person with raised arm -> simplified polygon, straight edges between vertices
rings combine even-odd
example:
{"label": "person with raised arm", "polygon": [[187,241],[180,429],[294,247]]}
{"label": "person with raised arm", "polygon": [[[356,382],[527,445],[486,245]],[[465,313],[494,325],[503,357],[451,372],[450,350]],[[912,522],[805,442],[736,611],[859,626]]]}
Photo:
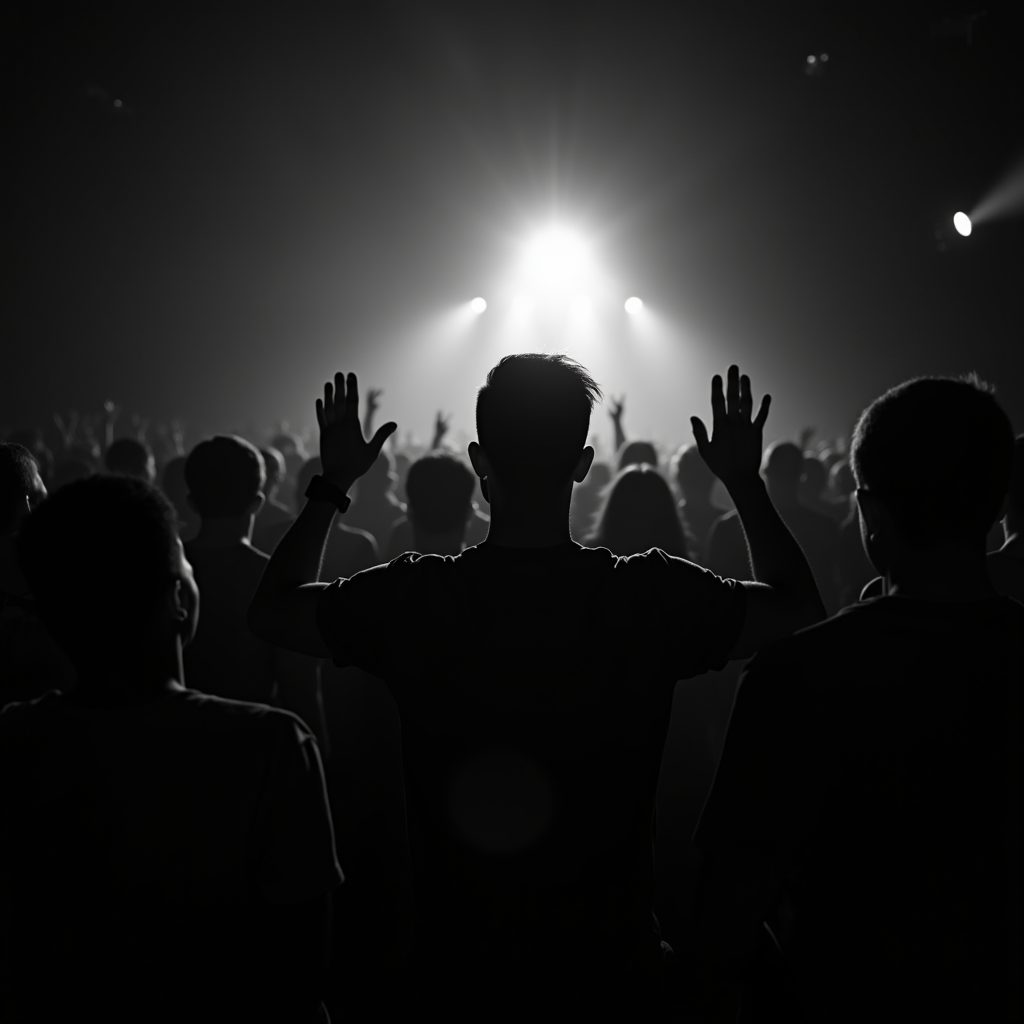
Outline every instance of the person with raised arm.
{"label": "person with raised arm", "polygon": [[[758,651],[763,644],[825,617],[808,563],[774,509],[758,474],[768,396],[753,419],[750,382],[735,366],[712,382],[713,433],[693,421],[702,455],[731,492],[745,524],[758,581],[729,581],[655,548],[627,559],[571,541],[568,518],[573,485],[585,479],[596,452],[588,444],[591,410],[601,391],[583,366],[563,355],[507,355],[490,372],[477,397],[477,434],[467,452],[492,512],[487,540],[454,556],[409,554],[346,579],[318,582],[324,544],[335,515],[348,507],[347,489],[373,465],[396,423],[385,423],[368,442],[359,424],[357,376],[337,374],[317,403],[324,473],[306,489],[307,503],[270,561],[249,611],[250,629],[272,643],[366,671],[384,681],[399,709],[416,919],[410,948],[412,996],[427,1020],[506,1019],[542,1009],[558,1020],[664,1020],[680,1013],[677,960],[653,912],[655,797],[675,683]],[[639,628],[657,639],[640,647],[629,640]],[[402,643],[394,643],[394,622],[402,622]]]}

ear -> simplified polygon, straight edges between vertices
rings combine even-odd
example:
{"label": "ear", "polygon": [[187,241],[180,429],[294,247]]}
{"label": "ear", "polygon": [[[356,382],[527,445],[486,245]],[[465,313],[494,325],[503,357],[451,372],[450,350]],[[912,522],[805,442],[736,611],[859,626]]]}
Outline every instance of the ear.
{"label": "ear", "polygon": [[594,448],[590,446],[586,446],[583,451],[575,469],[572,478],[575,483],[582,483],[588,474],[595,458],[596,452]]}
{"label": "ear", "polygon": [[491,468],[486,455],[483,450],[477,442],[470,442],[468,449],[468,454],[470,461],[477,476],[482,480],[491,475]]}

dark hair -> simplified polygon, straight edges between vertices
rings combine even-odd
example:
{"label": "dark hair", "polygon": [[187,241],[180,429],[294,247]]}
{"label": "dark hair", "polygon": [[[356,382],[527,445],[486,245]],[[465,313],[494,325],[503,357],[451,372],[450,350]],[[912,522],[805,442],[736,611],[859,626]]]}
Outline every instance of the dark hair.
{"label": "dark hair", "polygon": [[434,452],[415,461],[409,469],[406,484],[410,517],[416,525],[429,533],[438,534],[449,533],[465,526],[470,512],[475,479],[474,474],[461,460],[447,453]]}
{"label": "dark hair", "polygon": [[270,446],[285,455],[289,449],[297,452],[303,450],[303,444],[301,438],[296,434],[283,432],[274,436],[270,442]]}
{"label": "dark hair", "polygon": [[136,477],[102,474],[68,484],[26,518],[17,546],[19,564],[33,596],[41,619],[75,664],[89,663],[113,649],[131,650],[171,580],[177,542],[174,513],[168,501],[153,485]]}
{"label": "dark hair", "polygon": [[260,448],[260,452],[263,457],[266,477],[265,485],[268,491],[287,477],[287,466],[283,454],[277,449],[273,447]]}
{"label": "dark hair", "polygon": [[903,540],[915,549],[984,537],[996,518],[1009,487],[1015,438],[1008,418],[995,399],[993,389],[973,374],[958,379],[930,377],[912,379],[886,392],[863,412],[856,425],[851,450],[851,463],[858,487],[873,492],[888,509]]}
{"label": "dark hair", "polygon": [[107,450],[103,460],[107,472],[125,474],[149,480],[149,460],[153,457],[150,449],[140,441],[132,438],[123,438],[113,442]]}
{"label": "dark hair", "polygon": [[803,454],[798,446],[790,442],[776,442],[769,447],[765,454],[764,461],[764,475],[774,481],[798,487],[803,470]]}
{"label": "dark hair", "polygon": [[29,449],[20,444],[0,441],[0,534],[6,534],[13,526],[20,508],[24,507],[25,499],[33,489],[33,476],[38,470],[37,464]]}
{"label": "dark hair", "polygon": [[696,444],[689,444],[680,448],[673,459],[674,471],[680,490],[687,501],[692,501],[709,498],[710,492],[717,478],[708,467],[700,453]]}
{"label": "dark hair", "polygon": [[616,466],[617,471],[620,472],[631,465],[649,464],[656,467],[659,462],[657,451],[652,443],[645,441],[632,441],[624,444],[619,453]]}
{"label": "dark hair", "polygon": [[192,500],[200,516],[205,519],[229,518],[242,515],[265,486],[266,474],[262,455],[256,447],[240,437],[220,435],[198,444],[189,455],[185,467],[185,477]]}
{"label": "dark hair", "polygon": [[569,479],[586,443],[594,402],[601,397],[600,388],[582,365],[563,354],[525,353],[505,356],[491,370],[477,396],[476,417],[478,440],[500,480],[512,488],[531,487],[546,490],[556,489]]}
{"label": "dark hair", "polygon": [[1013,464],[1010,483],[1008,488],[1009,510],[1017,519],[1024,519],[1024,434],[1017,436],[1014,442],[1013,457]]}
{"label": "dark hair", "polygon": [[618,474],[607,489],[604,502],[588,541],[595,546],[607,547],[616,555],[626,556],[644,552],[655,546],[670,555],[685,558],[687,553],[684,531],[670,487],[653,465],[631,465]]}

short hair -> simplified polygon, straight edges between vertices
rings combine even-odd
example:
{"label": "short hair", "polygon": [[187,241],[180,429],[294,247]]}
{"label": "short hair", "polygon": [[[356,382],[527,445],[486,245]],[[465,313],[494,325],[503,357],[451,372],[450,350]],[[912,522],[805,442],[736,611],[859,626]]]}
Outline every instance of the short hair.
{"label": "short hair", "polygon": [[1012,515],[1019,520],[1024,518],[1024,434],[1017,436],[1014,442],[1013,457],[1013,463],[1010,483],[1008,488],[1009,510]]}
{"label": "short hair", "polygon": [[998,514],[1009,487],[1013,459],[1014,437],[1010,421],[994,397],[994,390],[974,373],[960,378],[920,377],[906,382],[884,393],[863,412],[856,425],[851,448],[851,463],[858,487],[873,493],[886,506],[903,541],[918,549],[984,538]]}
{"label": "short hair", "polygon": [[619,473],[629,466],[645,464],[657,466],[659,461],[657,451],[652,443],[645,441],[632,441],[624,444],[618,456],[616,468]]}
{"label": "short hair", "polygon": [[107,472],[125,474],[144,479],[149,479],[149,465],[152,453],[148,446],[133,438],[122,438],[113,442],[108,448],[104,457],[104,464]]}
{"label": "short hair", "polygon": [[499,479],[512,488],[529,487],[552,491],[569,480],[586,444],[593,405],[601,396],[600,388],[584,367],[570,357],[560,354],[523,353],[505,356],[491,369],[477,395],[476,418],[478,440]]}
{"label": "short hair", "polygon": [[408,472],[406,487],[410,517],[416,525],[429,533],[438,534],[449,533],[465,526],[470,512],[476,475],[459,459],[447,453],[435,452],[424,456],[414,462]]}
{"label": "short hair", "polygon": [[101,474],[67,484],[26,519],[17,543],[18,560],[43,623],[75,664],[81,665],[107,655],[111,649],[131,650],[172,579],[177,543],[174,513],[167,499],[151,484],[135,477]]}
{"label": "short hair", "polygon": [[707,498],[717,478],[707,465],[700,453],[696,444],[689,444],[681,447],[672,460],[675,476],[680,490],[685,498],[689,501],[699,496]]}
{"label": "short hair", "polygon": [[266,478],[265,485],[269,490],[287,477],[287,466],[283,454],[273,446],[259,449],[264,461]]}
{"label": "short hair", "polygon": [[771,479],[794,487],[798,486],[804,469],[804,457],[800,447],[790,442],[776,442],[769,447],[765,453],[764,460],[764,475]]}
{"label": "short hair", "polygon": [[185,477],[190,495],[197,511],[203,519],[229,518],[242,515],[265,487],[266,475],[263,457],[255,446],[242,438],[232,435],[219,435],[198,444],[188,456],[185,467]]}
{"label": "short hair", "polygon": [[270,442],[270,446],[285,455],[290,451],[302,453],[304,449],[302,440],[300,436],[296,434],[286,432],[282,432],[274,436]]}
{"label": "short hair", "polygon": [[668,484],[656,468],[648,464],[630,465],[617,475],[606,491],[603,507],[596,518],[596,524],[588,539],[595,545],[609,548],[614,554],[625,556],[644,552],[655,546],[676,557],[687,557],[685,535],[674,498]]}
{"label": "short hair", "polygon": [[29,449],[18,443],[0,442],[0,534],[5,534],[10,531],[14,524],[20,508],[24,507],[25,499],[33,489],[34,473],[38,472],[37,464]]}

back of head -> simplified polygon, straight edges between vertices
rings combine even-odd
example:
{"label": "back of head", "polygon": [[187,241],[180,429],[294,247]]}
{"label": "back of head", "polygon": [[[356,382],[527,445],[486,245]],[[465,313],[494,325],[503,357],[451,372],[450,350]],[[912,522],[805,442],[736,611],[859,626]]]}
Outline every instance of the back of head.
{"label": "back of head", "polygon": [[463,462],[450,454],[435,452],[418,459],[410,468],[406,483],[410,517],[417,528],[432,534],[447,534],[465,528],[470,512],[475,480],[475,476]]}
{"label": "back of head", "polygon": [[643,464],[628,467],[617,476],[611,485],[591,539],[597,545],[609,548],[614,554],[624,556],[639,553],[656,546],[673,556],[687,557],[684,532],[671,490],[661,474],[651,465]]}
{"label": "back of head", "polygon": [[645,464],[657,466],[659,462],[657,452],[653,444],[645,441],[633,441],[625,444],[620,451],[617,460],[617,471],[621,472],[629,466]]}
{"label": "back of head", "polygon": [[812,454],[805,454],[803,460],[801,482],[800,480],[801,491],[811,498],[819,498],[825,489],[828,482],[828,470],[823,462],[816,456]]}
{"label": "back of head", "polygon": [[763,471],[766,478],[773,484],[794,489],[798,488],[804,469],[804,457],[799,447],[789,442],[776,442],[768,448],[765,454]]}
{"label": "back of head", "polygon": [[21,513],[26,508],[26,498],[32,499],[35,489],[35,477],[38,472],[37,465],[30,451],[20,443],[0,442],[0,536],[5,535],[13,529]]}
{"label": "back of head", "polygon": [[850,458],[858,487],[869,492],[887,509],[904,544],[923,550],[946,544],[983,542],[1002,505],[1010,483],[1015,438],[1008,418],[996,401],[992,389],[973,374],[963,378],[916,378],[888,391],[866,409],[856,424]]}
{"label": "back of head", "polygon": [[188,456],[185,467],[185,477],[189,494],[196,509],[203,519],[235,518],[244,515],[263,490],[266,479],[263,457],[255,446],[240,437],[221,435],[199,443]]}
{"label": "back of head", "polygon": [[286,432],[282,432],[272,438],[270,442],[270,447],[280,452],[285,457],[297,452],[303,455],[305,454],[302,440],[298,435]]}
{"label": "back of head", "polygon": [[155,477],[155,466],[152,453],[146,445],[134,438],[123,438],[113,442],[107,450],[104,459],[105,468],[108,472],[129,475],[152,482]]}
{"label": "back of head", "polygon": [[673,459],[676,479],[681,493],[688,502],[697,503],[710,500],[710,493],[716,478],[701,456],[696,444],[682,446]]}
{"label": "back of head", "polygon": [[18,542],[19,563],[43,621],[74,663],[82,667],[119,652],[127,655],[137,649],[147,621],[157,609],[172,580],[177,552],[174,512],[166,498],[148,482],[127,476],[98,475],[68,484],[25,520]]}
{"label": "back of head", "polygon": [[476,417],[478,440],[496,475],[503,485],[514,490],[555,491],[569,481],[586,445],[593,403],[602,395],[598,386],[581,364],[564,355],[527,353],[506,356],[491,370],[477,396]]}
{"label": "back of head", "polygon": [[1024,433],[1015,439],[1011,480],[1008,491],[1008,514],[1019,524],[1024,524]]}
{"label": "back of head", "polygon": [[284,457],[280,451],[272,447],[267,447],[259,449],[264,461],[266,478],[265,485],[266,492],[270,494],[287,476],[287,469]]}

